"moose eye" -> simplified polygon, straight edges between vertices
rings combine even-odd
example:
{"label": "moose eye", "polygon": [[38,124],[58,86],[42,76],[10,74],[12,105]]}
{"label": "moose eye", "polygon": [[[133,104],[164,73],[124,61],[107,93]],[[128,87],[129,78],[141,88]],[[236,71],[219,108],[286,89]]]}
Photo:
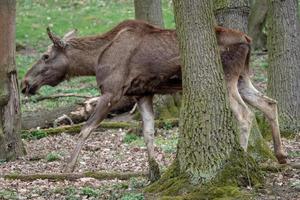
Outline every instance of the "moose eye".
{"label": "moose eye", "polygon": [[48,54],[44,54],[42,57],[43,60],[46,61],[49,59],[49,55]]}

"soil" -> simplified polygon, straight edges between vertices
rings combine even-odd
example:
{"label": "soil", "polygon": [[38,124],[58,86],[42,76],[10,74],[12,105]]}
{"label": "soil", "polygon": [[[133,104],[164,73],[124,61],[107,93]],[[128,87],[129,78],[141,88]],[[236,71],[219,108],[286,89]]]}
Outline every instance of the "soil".
{"label": "soil", "polygon": [[[76,168],[75,172],[94,171],[140,172],[148,170],[146,148],[142,145],[125,143],[124,138],[127,130],[122,129],[118,130],[105,130],[94,132],[88,140],[82,151],[78,164]],[[8,197],[3,195],[4,191],[9,191],[13,193],[17,199],[66,199],[70,198],[70,190],[74,189],[75,191],[73,195],[75,199],[114,199],[112,192],[115,196],[115,199],[119,199],[124,193],[133,191],[130,185],[133,180],[125,181],[116,180],[106,181],[100,181],[93,178],[82,178],[75,181],[58,181],[54,182],[47,180],[39,180],[28,182],[17,180],[7,180],[0,178],[0,199],[13,199],[13,196]],[[77,136],[72,136],[64,133],[57,136],[43,138],[39,140],[24,141],[28,155],[14,162],[3,162],[0,166],[0,175],[12,173],[33,173],[62,172],[66,160],[76,141]],[[273,172],[266,172],[265,177],[266,185],[256,191],[258,196],[254,199],[265,200],[274,199],[295,200],[300,198],[300,170],[287,167],[281,171]],[[300,137],[292,139],[283,139],[284,145],[289,153],[289,162],[300,162]],[[156,158],[163,169],[170,165],[175,156],[175,152],[166,152],[158,145],[156,148]],[[159,134],[167,141],[171,134],[178,134],[178,128],[167,131],[163,129],[158,130]],[[103,191],[98,193],[97,197],[85,195],[83,192],[85,187],[92,188],[97,191]],[[144,186],[148,183],[145,177],[137,180],[137,185]],[[49,162],[49,152],[58,155],[58,160]],[[247,189],[254,190],[252,187]]]}

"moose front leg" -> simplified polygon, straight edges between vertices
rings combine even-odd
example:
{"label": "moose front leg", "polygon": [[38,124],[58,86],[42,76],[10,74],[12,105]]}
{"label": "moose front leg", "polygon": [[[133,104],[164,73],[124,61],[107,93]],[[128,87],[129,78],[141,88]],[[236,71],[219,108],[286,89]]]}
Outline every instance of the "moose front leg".
{"label": "moose front leg", "polygon": [[113,95],[111,94],[102,94],[104,95],[100,96],[96,107],[94,111],[86,123],[81,130],[79,137],[79,139],[71,155],[71,157],[65,169],[66,172],[70,172],[74,171],[78,156],[86,140],[94,129],[98,126],[101,121],[106,117],[113,105],[117,103],[117,101]]}
{"label": "moose front leg", "polygon": [[143,125],[143,134],[144,138],[147,148],[149,167],[149,179],[152,183],[160,178],[160,173],[159,166],[156,161],[154,157],[154,135],[155,131],[154,126],[154,122],[153,101],[153,96],[146,96],[139,99],[138,104],[139,109],[142,117]]}

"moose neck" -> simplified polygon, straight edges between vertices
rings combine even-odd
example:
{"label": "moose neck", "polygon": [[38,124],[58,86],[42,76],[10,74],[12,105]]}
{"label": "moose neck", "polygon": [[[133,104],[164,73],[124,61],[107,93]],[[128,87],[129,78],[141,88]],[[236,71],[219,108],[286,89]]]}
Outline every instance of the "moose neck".
{"label": "moose neck", "polygon": [[76,38],[71,39],[68,43],[69,45],[69,49],[67,53],[67,55],[69,59],[70,64],[69,66],[68,75],[72,77],[77,76],[92,76],[96,74],[96,67],[98,63],[98,58],[101,53],[104,49],[109,40],[99,37],[94,36],[90,37],[86,37]]}

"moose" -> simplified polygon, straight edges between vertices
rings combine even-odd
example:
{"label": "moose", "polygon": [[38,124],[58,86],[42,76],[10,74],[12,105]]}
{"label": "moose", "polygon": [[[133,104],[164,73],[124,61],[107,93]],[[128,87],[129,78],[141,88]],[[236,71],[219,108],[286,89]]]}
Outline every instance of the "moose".
{"label": "moose", "polygon": [[[175,29],[162,29],[146,22],[135,20],[125,20],[109,31],[101,35],[77,38],[74,31],[67,33],[62,39],[56,36],[47,28],[48,35],[53,44],[48,47],[48,49],[26,74],[22,84],[22,92],[26,95],[34,95],[39,88],[44,85],[56,86],[61,82],[71,77],[78,76],[96,76],[97,84],[102,94],[98,100],[96,108],[81,130],[77,144],[66,167],[67,172],[73,171],[82,146],[91,133],[107,115],[111,109],[115,105],[125,96],[132,96],[136,99],[138,107],[142,117],[144,138],[147,148],[149,167],[149,179],[153,181],[160,177],[159,167],[154,158],[154,125],[153,94],[167,94],[176,92],[181,90],[181,68],[178,43]],[[216,26],[215,31],[220,52],[229,99],[231,108],[238,123],[240,134],[240,145],[246,152],[253,114],[246,104],[247,103],[263,112],[271,125],[275,155],[279,163],[286,163],[286,154],[282,146],[277,113],[277,105],[276,101],[259,92],[250,81],[249,66],[251,38],[244,33],[234,30]]]}

